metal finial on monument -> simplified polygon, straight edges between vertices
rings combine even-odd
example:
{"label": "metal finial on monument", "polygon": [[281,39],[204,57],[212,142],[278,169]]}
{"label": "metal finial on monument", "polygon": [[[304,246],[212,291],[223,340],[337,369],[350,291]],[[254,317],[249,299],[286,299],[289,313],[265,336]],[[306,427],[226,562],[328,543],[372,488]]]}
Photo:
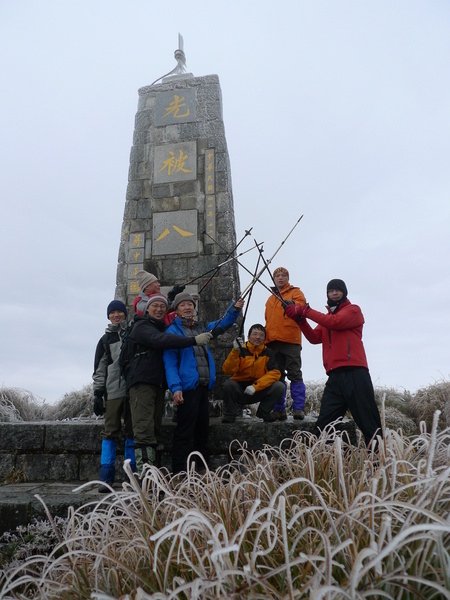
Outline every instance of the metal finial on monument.
{"label": "metal finial on monument", "polygon": [[174,56],[177,62],[176,67],[166,74],[160,77],[150,84],[152,86],[160,81],[164,82],[178,79],[183,79],[193,77],[193,73],[187,73],[186,64],[186,57],[184,51],[184,42],[183,37],[179,32],[178,37],[178,48],[174,51]]}
{"label": "metal finial on monument", "polygon": [[186,73],[186,57],[184,51],[184,43],[182,35],[178,32],[178,49],[174,51],[174,56],[177,61],[177,65],[173,71],[177,74],[182,74]]}

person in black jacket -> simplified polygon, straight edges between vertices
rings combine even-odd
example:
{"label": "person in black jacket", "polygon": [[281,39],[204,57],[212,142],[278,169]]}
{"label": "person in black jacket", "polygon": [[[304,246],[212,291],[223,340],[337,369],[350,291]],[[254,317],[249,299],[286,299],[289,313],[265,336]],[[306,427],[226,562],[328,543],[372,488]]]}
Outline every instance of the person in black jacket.
{"label": "person in black jacket", "polygon": [[134,325],[129,337],[128,343],[133,344],[133,357],[129,363],[125,373],[127,389],[129,393],[129,397],[135,443],[136,466],[138,473],[142,473],[142,468],[145,463],[155,464],[156,458],[156,448],[160,440],[161,427],[164,405],[164,394],[167,387],[162,354],[162,350],[170,348],[181,348],[197,345],[205,345],[210,341],[212,334],[207,332],[191,337],[183,337],[165,332],[166,326],[163,320],[168,307],[168,300],[161,294],[154,294],[149,297],[145,311],[145,317],[135,317]]}

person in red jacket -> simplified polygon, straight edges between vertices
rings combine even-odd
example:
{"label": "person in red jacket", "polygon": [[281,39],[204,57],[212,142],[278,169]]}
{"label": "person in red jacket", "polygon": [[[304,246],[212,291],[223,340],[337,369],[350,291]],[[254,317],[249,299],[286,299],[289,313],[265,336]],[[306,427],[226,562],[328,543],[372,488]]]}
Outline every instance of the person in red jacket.
{"label": "person in red jacket", "polygon": [[[308,341],[314,344],[322,344],[323,362],[328,377],[322,397],[319,417],[316,424],[316,429],[321,431],[329,424],[341,417],[349,410],[355,422],[363,433],[366,445],[370,445],[377,435],[382,436],[381,420],[375,400],[374,390],[370,375],[362,338],[364,318],[360,307],[351,303],[347,297],[347,287],[342,279],[332,279],[327,286],[327,315],[315,310],[307,305],[293,304],[286,307],[286,315],[295,320]],[[309,325],[306,318],[318,324],[314,329]]]}

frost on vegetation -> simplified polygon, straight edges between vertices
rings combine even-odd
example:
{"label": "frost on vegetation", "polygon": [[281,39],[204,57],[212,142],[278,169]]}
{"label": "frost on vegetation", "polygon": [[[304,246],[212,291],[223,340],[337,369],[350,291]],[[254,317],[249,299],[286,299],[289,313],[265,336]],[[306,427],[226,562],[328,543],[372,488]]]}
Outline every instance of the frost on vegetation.
{"label": "frost on vegetation", "polygon": [[233,459],[229,466],[200,475],[192,471],[185,476],[175,476],[151,466],[146,469],[141,483],[132,477],[128,462],[124,463],[131,482],[123,484],[123,489],[71,512],[64,529],[64,536],[47,556],[28,557],[21,565],[6,570],[0,583],[0,599],[13,598],[95,598],[148,599],[286,598],[343,599],[388,598],[399,600],[448,598],[450,586],[450,429],[438,430],[438,411],[429,429],[423,423],[419,434],[407,437],[403,432],[387,429],[377,455],[363,446],[348,446],[338,434],[315,436],[299,432],[279,446],[251,453],[236,441],[232,446]]}
{"label": "frost on vegetation", "polygon": [[17,388],[0,388],[0,422],[9,422],[24,421],[28,422],[48,420],[53,421],[59,421],[71,419],[76,419],[92,416],[93,412],[92,395],[92,384],[88,384],[80,390],[65,394],[59,402],[53,405],[46,404],[45,401],[37,398],[30,392]]}
{"label": "frost on vegetation", "polygon": [[441,411],[439,423],[440,428],[450,427],[450,382],[444,381],[433,384],[425,388],[419,389],[417,393],[411,398],[410,408],[412,416],[417,423],[424,421],[429,428],[432,424],[435,412],[437,410]]}
{"label": "frost on vegetation", "polygon": [[[387,426],[395,429],[400,428],[407,434],[418,433],[420,421],[425,421],[430,428],[435,410],[441,410],[441,415],[439,425],[441,429],[450,426],[450,382],[443,381],[422,389],[414,395],[405,390],[400,391],[393,388],[375,387],[376,400],[379,406],[383,405],[385,409],[385,418]],[[61,400],[53,405],[48,405],[44,401],[37,399],[29,392],[15,388],[0,388],[0,421],[28,421],[51,420],[59,421],[75,419],[81,419],[93,417],[92,394],[93,396],[92,384],[87,384],[82,389],[66,393]],[[324,387],[324,382],[306,382],[306,412],[312,416],[318,415]],[[212,404],[213,415],[221,415],[220,401],[214,400]],[[287,402],[287,410],[291,408],[292,401],[288,381]],[[255,414],[257,408],[255,404],[249,407],[250,414]]]}
{"label": "frost on vegetation", "polygon": [[2,387],[0,390],[0,422],[31,421],[43,420],[46,409],[45,402],[37,398],[29,391],[17,388],[8,388]]}
{"label": "frost on vegetation", "polygon": [[9,569],[19,566],[30,557],[36,554],[49,554],[57,542],[61,539],[67,521],[61,517],[55,517],[51,522],[40,519],[34,519],[31,523],[26,526],[19,526],[13,531],[7,531],[0,536],[0,567],[3,568],[7,565]]}

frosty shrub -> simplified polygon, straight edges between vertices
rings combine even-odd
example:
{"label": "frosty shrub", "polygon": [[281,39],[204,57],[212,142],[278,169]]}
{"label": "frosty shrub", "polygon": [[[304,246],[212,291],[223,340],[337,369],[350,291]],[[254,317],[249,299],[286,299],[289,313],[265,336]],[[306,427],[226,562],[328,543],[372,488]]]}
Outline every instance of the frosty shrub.
{"label": "frosty shrub", "polygon": [[418,435],[409,437],[388,429],[376,456],[363,446],[351,447],[336,433],[318,437],[298,432],[279,446],[252,453],[236,441],[230,450],[234,460],[229,466],[200,475],[194,472],[176,476],[148,465],[141,482],[134,478],[127,461],[125,465],[130,481],[104,498],[70,512],[62,538],[49,556],[33,556],[18,566],[6,570],[0,583],[0,598],[39,598],[65,600],[94,598],[130,600],[197,599],[291,599],[356,600],[380,598],[400,600],[448,598],[450,583],[450,429],[438,432],[437,414],[430,431],[423,424]]}
{"label": "frosty shrub", "polygon": [[93,390],[92,384],[88,384],[80,390],[66,393],[58,403],[48,408],[48,419],[53,420],[61,420],[92,416],[93,412],[93,406],[92,402]]}
{"label": "frosty shrub", "polygon": [[38,421],[44,419],[47,406],[45,405],[44,401],[39,400],[29,391],[17,388],[10,388],[2,387],[0,390],[0,422],[29,421]]}
{"label": "frosty shrub", "polygon": [[38,554],[50,554],[57,543],[61,541],[67,520],[60,517],[55,517],[52,522],[36,519],[26,526],[20,526],[14,531],[3,533],[0,537],[0,567],[4,569],[6,565],[10,568],[16,567],[31,556]]}
{"label": "frosty shrub", "polygon": [[320,410],[320,405],[323,392],[325,385],[323,382],[308,382],[306,385],[306,401],[305,408],[307,413],[313,413],[318,415]]}
{"label": "frosty shrub", "polygon": [[410,403],[411,413],[416,422],[425,421],[428,427],[430,427],[436,410],[441,411],[439,426],[443,428],[450,426],[450,382],[443,381],[419,390],[413,397]]}
{"label": "frosty shrub", "polygon": [[404,434],[408,435],[412,435],[418,433],[419,428],[415,421],[404,413],[393,406],[385,406],[384,411],[385,426],[389,428],[395,430],[401,430]]}
{"label": "frosty shrub", "polygon": [[378,406],[380,407],[383,401],[385,406],[394,408],[408,417],[412,417],[412,412],[410,403],[412,397],[410,392],[406,390],[402,392],[394,388],[380,387],[378,386],[374,388],[375,390],[375,398]]}

